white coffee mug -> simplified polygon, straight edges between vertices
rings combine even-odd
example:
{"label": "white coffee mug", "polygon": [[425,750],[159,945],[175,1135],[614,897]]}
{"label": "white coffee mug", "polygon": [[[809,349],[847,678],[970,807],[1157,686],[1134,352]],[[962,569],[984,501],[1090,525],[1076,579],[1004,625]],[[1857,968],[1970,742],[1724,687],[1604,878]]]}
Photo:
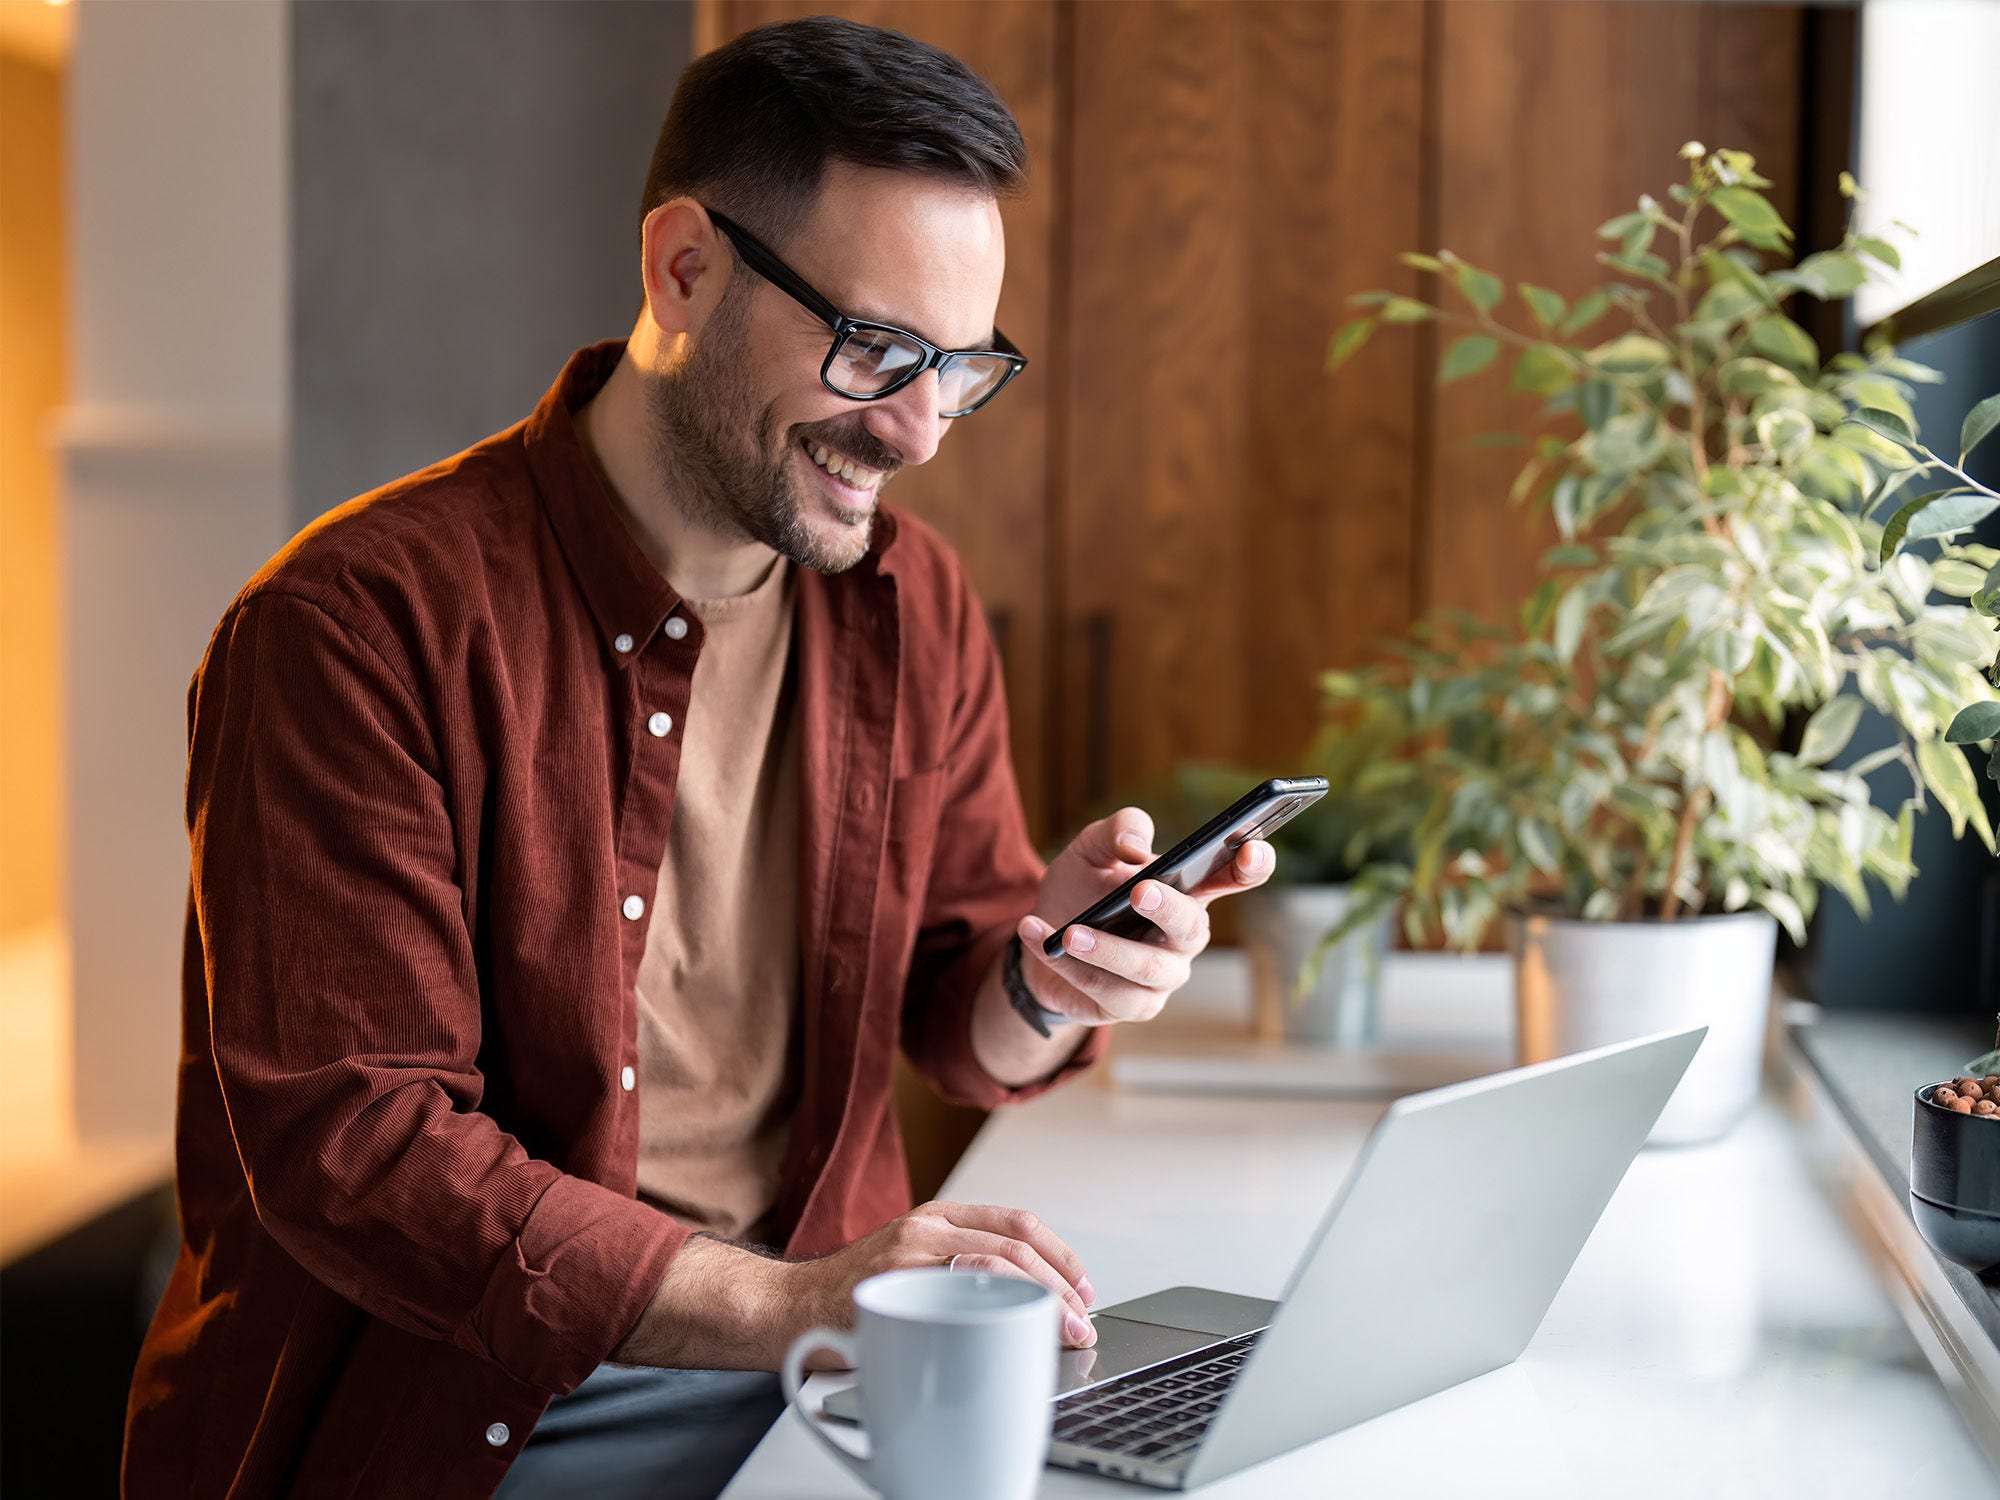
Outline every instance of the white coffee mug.
{"label": "white coffee mug", "polygon": [[[783,1391],[816,1437],[869,1486],[890,1500],[930,1500],[947,1492],[956,1500],[1020,1500],[1033,1494],[1049,1448],[1059,1352],[1059,1300],[1045,1286],[1024,1279],[927,1267],[885,1273],[864,1280],[855,1287],[856,1327],[853,1334],[815,1326],[794,1340],[782,1362]],[[837,1353],[859,1373],[860,1402],[868,1452],[858,1453],[835,1439],[799,1400],[804,1360],[822,1347]]]}

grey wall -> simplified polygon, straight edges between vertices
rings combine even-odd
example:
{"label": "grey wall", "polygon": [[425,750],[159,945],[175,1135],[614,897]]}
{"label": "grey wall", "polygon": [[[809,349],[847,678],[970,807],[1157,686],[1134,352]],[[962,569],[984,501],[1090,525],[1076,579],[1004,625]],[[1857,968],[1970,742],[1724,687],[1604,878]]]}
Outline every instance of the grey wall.
{"label": "grey wall", "polygon": [[302,0],[292,8],[292,523],[298,527],[343,500],[449,455],[527,415],[575,347],[628,333],[640,299],[636,213],[650,152],[690,46],[689,0],[462,0],[433,4]]}
{"label": "grey wall", "polygon": [[[1840,893],[1827,887],[1813,933],[1816,997],[1825,1006],[1977,1015],[1990,1019],[2000,1000],[2000,867],[1969,829],[1962,840],[1953,841],[1948,817],[1931,798],[1927,812],[1916,819],[1912,855],[1919,872],[1900,906],[1877,882],[1869,882],[1873,916],[1866,923]],[[1913,405],[1926,440],[1936,451],[1954,453],[1963,416],[1978,401],[2000,389],[2000,314],[1990,314],[1972,323],[1908,343],[1901,352],[1946,374],[1945,384],[1918,387]],[[1871,708],[1837,764],[1848,765],[1897,738],[1889,722]],[[1868,777],[1876,805],[1894,810],[1911,792],[1908,772],[1892,765]],[[2000,483],[2000,439],[1990,439],[1974,456],[1968,471],[1989,484]],[[2000,828],[2000,790],[1985,775],[1986,755],[1975,750],[1973,759],[1990,819]],[[1972,539],[2000,547],[2000,515],[1984,521]],[[1923,543],[1922,555],[1936,557],[1936,543]],[[1934,603],[1963,603],[1940,593]]]}

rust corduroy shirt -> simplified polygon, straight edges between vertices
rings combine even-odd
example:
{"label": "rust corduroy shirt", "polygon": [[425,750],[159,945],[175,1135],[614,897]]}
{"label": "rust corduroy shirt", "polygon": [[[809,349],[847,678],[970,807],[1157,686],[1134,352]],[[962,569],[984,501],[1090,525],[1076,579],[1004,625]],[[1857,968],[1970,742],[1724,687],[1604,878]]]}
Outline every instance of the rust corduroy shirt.
{"label": "rust corduroy shirt", "polygon": [[[190,686],[187,809],[192,851],[177,1138],[181,1252],[137,1363],[128,1413],[124,1478],[129,1496],[489,1496],[553,1394],[573,1389],[630,1330],[690,1229],[634,1198],[638,1122],[635,982],[674,799],[680,735],[650,732],[656,712],[685,725],[702,631],[628,533],[570,421],[622,356],[622,340],[579,350],[530,418],[458,455],[336,509],[293,540],[231,603]],[[1040,1091],[1002,1087],[977,1064],[968,1039],[972,996],[1033,899],[1043,869],[1026,833],[1009,757],[1001,672],[982,611],[953,552],[921,521],[883,508],[867,558],[837,577],[800,570],[796,625],[802,748],[797,880],[805,1077],[775,1214],[792,1253],[825,1252],[908,1208],[905,1162],[890,1101],[897,1043],[945,1096],[989,1107]],[[1055,1078],[1096,1058],[1101,1032]]]}

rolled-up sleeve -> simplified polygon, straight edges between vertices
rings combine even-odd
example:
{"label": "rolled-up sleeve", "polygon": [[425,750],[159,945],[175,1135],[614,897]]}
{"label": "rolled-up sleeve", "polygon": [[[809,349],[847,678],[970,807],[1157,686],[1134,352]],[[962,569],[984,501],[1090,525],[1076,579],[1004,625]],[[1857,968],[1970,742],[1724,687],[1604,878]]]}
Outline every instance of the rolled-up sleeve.
{"label": "rolled-up sleeve", "polygon": [[435,736],[381,632],[338,617],[320,600],[268,590],[241,599],[223,619],[191,691],[188,802],[193,897],[209,994],[209,1038],[235,1147],[260,1222],[289,1256],[339,1295],[400,1328],[458,1345],[548,1392],[567,1392],[608,1355],[638,1318],[689,1228],[627,1196],[538,1160],[481,1108],[481,992],[449,801],[438,778]]}
{"label": "rolled-up sleeve", "polygon": [[979,1063],[970,1038],[973,1009],[982,982],[999,961],[1019,919],[1032,910],[1045,868],[1028,834],[1011,758],[1003,668],[983,610],[961,572],[955,614],[959,681],[938,834],[905,996],[901,1041],[911,1065],[942,1095],[953,1102],[985,1108],[1027,1100],[1091,1066],[1103,1053],[1108,1028],[1095,1028],[1069,1060],[1049,1077],[1018,1087],[1000,1083]]}

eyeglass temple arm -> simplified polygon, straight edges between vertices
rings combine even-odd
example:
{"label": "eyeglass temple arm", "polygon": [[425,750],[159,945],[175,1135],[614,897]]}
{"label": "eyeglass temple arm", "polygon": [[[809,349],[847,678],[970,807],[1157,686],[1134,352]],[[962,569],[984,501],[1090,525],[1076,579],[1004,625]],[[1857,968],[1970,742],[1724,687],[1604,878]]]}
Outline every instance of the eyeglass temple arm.
{"label": "eyeglass temple arm", "polygon": [[831,328],[838,331],[843,320],[839,310],[788,267],[749,233],[720,213],[709,209],[709,217],[725,234],[745,261],[757,272],[799,302]]}

